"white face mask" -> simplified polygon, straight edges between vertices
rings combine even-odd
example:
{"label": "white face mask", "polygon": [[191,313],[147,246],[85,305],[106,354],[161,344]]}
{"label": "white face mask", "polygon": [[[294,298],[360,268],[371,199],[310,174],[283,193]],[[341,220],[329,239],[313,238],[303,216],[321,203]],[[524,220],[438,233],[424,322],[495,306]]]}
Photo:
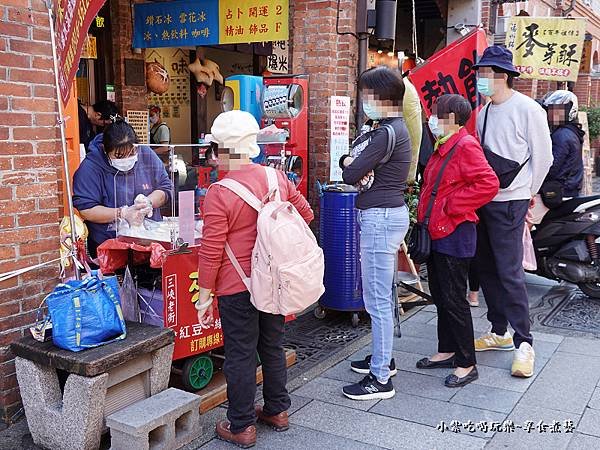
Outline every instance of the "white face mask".
{"label": "white face mask", "polygon": [[138,159],[138,155],[136,154],[130,157],[119,159],[111,159],[110,162],[113,167],[119,171],[123,172],[127,172],[133,168],[136,163]]}
{"label": "white face mask", "polygon": [[436,139],[438,139],[444,136],[444,132],[442,128],[440,128],[439,124],[439,120],[437,116],[435,115],[431,115],[428,121],[428,125],[432,133]]}
{"label": "white face mask", "polygon": [[158,121],[158,116],[154,115],[155,116],[150,116],[149,120],[151,124],[155,125]]}
{"label": "white face mask", "polygon": [[370,119],[373,120],[377,120],[381,119],[381,115],[375,106],[371,104],[368,102],[363,102],[363,111],[366,116]]}

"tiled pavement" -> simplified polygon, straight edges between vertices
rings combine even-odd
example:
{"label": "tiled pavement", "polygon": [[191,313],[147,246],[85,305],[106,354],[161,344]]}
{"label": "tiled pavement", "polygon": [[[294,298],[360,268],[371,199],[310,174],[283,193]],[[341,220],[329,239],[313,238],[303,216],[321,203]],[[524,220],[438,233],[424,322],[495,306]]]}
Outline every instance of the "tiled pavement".
{"label": "tiled pavement", "polygon": [[[444,369],[430,370],[416,370],[415,361],[436,351],[436,310],[430,306],[409,317],[402,325],[403,337],[395,339],[394,354],[399,372],[393,379],[397,395],[390,400],[357,402],[346,399],[341,392],[342,385],[359,380],[361,376],[349,371],[349,359],[362,357],[370,351],[367,346],[346,360],[335,365],[293,392],[293,411],[290,431],[279,434],[259,424],[257,448],[274,449],[426,449],[441,448],[582,449],[600,449],[600,340],[566,337],[558,334],[534,333],[534,346],[537,355],[535,376],[529,379],[520,379],[509,376],[512,352],[492,352],[478,353],[479,380],[465,387],[453,390],[443,386],[443,379],[450,372]],[[481,307],[472,309],[476,335],[487,328],[485,302]],[[485,431],[484,424],[507,423],[512,420],[516,427],[514,432]],[[453,420],[465,425],[470,420],[475,426],[473,430],[463,426],[459,433],[438,430],[442,421],[450,428]],[[539,431],[537,427],[541,420],[545,424],[560,423],[561,432]],[[201,449],[220,449],[233,448],[214,438]],[[224,417],[224,409],[219,408],[206,418],[212,426],[216,417]],[[565,433],[564,421],[572,421],[575,432]],[[530,294],[536,289],[544,294],[539,285],[529,285]],[[523,429],[532,421],[531,433]]]}

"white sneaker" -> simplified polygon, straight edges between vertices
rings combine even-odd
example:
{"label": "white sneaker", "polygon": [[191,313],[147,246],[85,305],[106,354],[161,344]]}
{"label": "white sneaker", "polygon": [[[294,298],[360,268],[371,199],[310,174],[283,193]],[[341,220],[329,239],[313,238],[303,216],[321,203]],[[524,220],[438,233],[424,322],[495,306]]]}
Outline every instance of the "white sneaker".
{"label": "white sneaker", "polygon": [[531,377],[534,372],[535,352],[531,345],[524,341],[515,351],[511,371],[511,375],[517,377]]}

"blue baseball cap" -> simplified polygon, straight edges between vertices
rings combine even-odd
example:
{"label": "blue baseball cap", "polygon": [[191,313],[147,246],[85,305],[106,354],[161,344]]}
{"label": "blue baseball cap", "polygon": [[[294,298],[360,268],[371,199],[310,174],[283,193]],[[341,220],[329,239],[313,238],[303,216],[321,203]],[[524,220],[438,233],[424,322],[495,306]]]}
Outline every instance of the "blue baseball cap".
{"label": "blue baseball cap", "polygon": [[516,77],[520,76],[520,73],[513,64],[513,53],[505,47],[496,45],[486,48],[478,63],[472,67],[476,70],[482,67],[494,67],[508,73],[513,76]]}

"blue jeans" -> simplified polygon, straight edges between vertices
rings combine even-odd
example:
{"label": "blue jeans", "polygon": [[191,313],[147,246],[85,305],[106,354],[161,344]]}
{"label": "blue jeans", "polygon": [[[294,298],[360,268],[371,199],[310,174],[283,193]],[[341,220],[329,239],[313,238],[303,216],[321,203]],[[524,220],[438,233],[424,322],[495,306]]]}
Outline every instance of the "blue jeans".
{"label": "blue jeans", "polygon": [[390,373],[389,366],[392,357],[394,326],[394,304],[396,300],[392,298],[392,289],[396,264],[396,257],[409,226],[409,215],[406,206],[394,208],[373,208],[359,211],[361,268],[363,298],[365,307],[371,318],[372,326],[372,339],[373,347],[371,363],[371,373],[381,382],[387,382]]}

